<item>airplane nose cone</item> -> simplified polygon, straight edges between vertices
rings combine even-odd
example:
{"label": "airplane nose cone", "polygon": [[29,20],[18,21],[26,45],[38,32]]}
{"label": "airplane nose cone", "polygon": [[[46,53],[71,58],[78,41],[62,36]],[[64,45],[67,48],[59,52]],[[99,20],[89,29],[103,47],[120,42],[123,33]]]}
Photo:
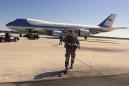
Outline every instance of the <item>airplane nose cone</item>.
{"label": "airplane nose cone", "polygon": [[10,26],[11,24],[11,22],[10,22],[6,24],[6,26]]}

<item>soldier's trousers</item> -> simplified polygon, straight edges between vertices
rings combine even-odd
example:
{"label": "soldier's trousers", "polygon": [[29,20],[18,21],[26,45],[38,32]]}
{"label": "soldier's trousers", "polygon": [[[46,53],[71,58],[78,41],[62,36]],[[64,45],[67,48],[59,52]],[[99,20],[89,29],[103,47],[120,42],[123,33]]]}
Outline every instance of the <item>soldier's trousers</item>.
{"label": "soldier's trousers", "polygon": [[66,48],[66,52],[65,57],[66,57],[65,62],[65,67],[67,68],[69,65],[69,61],[71,55],[71,67],[73,65],[75,57],[75,53],[76,49]]}

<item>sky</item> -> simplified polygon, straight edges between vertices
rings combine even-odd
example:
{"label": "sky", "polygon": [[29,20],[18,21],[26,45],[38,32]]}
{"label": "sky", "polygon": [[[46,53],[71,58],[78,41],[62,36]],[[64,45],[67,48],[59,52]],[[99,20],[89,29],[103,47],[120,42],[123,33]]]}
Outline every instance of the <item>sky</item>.
{"label": "sky", "polygon": [[129,0],[0,0],[0,29],[6,29],[5,24],[16,19],[17,18],[30,18],[44,20],[52,22],[60,22],[71,23],[84,24],[93,25],[97,25],[106,18],[106,17],[112,13],[116,13],[117,15],[117,17],[115,21],[113,26],[122,26],[129,27],[129,10],[128,12],[129,6]]}

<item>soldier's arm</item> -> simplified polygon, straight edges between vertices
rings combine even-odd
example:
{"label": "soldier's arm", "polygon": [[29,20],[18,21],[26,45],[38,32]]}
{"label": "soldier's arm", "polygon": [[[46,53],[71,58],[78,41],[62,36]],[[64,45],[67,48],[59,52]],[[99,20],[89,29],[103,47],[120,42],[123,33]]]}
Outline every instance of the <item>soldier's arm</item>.
{"label": "soldier's arm", "polygon": [[67,36],[63,38],[63,42],[66,44],[67,42]]}

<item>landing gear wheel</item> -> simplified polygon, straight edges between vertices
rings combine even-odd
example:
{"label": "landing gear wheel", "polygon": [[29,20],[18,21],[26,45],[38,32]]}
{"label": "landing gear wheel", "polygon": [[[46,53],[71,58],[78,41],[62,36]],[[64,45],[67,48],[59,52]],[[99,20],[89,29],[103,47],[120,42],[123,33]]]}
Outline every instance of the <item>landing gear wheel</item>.
{"label": "landing gear wheel", "polygon": [[86,41],[88,37],[84,37],[85,39]]}

